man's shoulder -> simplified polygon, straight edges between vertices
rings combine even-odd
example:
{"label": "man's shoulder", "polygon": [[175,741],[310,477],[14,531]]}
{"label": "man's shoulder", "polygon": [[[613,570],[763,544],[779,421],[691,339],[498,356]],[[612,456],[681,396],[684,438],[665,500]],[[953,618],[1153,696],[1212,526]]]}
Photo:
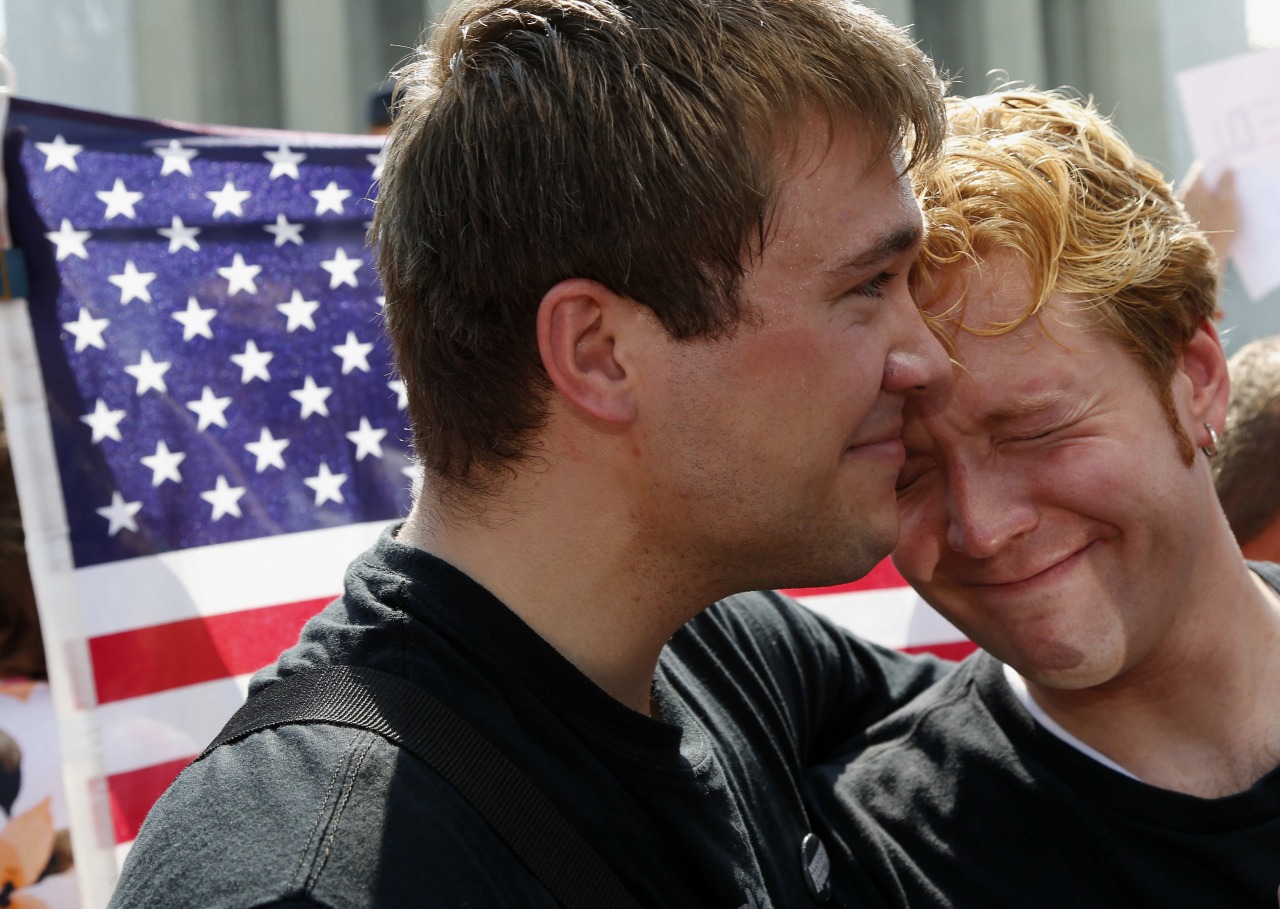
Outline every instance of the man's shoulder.
{"label": "man's shoulder", "polygon": [[849,739],[844,752],[813,772],[812,779],[825,778],[856,798],[893,805],[888,792],[933,791],[940,773],[950,778],[968,763],[986,764],[997,751],[1006,757],[1012,746],[1006,732],[1011,719],[1004,703],[989,696],[994,668],[1000,665],[980,651],[959,665],[956,670],[857,736]]}
{"label": "man's shoulder", "polygon": [[890,652],[833,623],[784,593],[776,590],[763,590],[736,594],[718,601],[690,620],[672,639],[672,645],[687,647],[707,646],[713,648],[749,645],[754,649],[762,648],[789,652],[814,646],[825,647],[850,645],[870,651]]}
{"label": "man's shoulder", "polygon": [[807,626],[808,610],[792,599],[777,591],[765,590],[741,593],[719,600],[690,620],[677,634],[675,639],[720,634],[735,636],[745,633],[750,634],[767,629],[794,632]]}
{"label": "man's shoulder", "polygon": [[838,670],[838,661],[832,658],[842,634],[822,623],[813,612],[774,590],[739,594],[714,603],[675,633],[662,654],[661,668],[669,674],[696,681],[692,690],[704,690],[704,694],[724,693],[729,689],[766,687],[767,691],[754,691],[753,700],[766,695],[773,699],[787,699],[797,696],[805,678],[827,678],[834,687],[838,680],[830,675]]}
{"label": "man's shoulder", "polygon": [[186,769],[155,806],[132,849],[112,904],[133,907],[186,905],[252,907],[290,900],[336,906],[414,905],[424,892],[439,896],[434,905],[461,905],[464,898],[479,906],[538,905],[547,896],[497,840],[489,827],[447,782],[422,763],[374,732],[310,723],[263,731],[215,750]]}

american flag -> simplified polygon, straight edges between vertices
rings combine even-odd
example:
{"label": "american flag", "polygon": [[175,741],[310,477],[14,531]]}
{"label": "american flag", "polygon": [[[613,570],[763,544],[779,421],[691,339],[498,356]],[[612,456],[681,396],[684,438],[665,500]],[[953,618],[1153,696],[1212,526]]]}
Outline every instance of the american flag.
{"label": "american flag", "polygon": [[[59,704],[76,854],[89,904],[103,903],[116,865],[154,800],[242,702],[249,676],[294,641],[303,622],[340,591],[343,567],[387,522],[407,512],[414,469],[407,446],[404,387],[395,377],[380,325],[381,294],[364,238],[380,168],[381,140],[173,124],[115,117],[14,100],[4,149],[10,228],[30,274],[26,300],[0,301],[0,336],[6,411],[54,688]],[[883,644],[960,656],[971,646],[911,594],[888,562],[856,585],[796,592],[806,603]]]}

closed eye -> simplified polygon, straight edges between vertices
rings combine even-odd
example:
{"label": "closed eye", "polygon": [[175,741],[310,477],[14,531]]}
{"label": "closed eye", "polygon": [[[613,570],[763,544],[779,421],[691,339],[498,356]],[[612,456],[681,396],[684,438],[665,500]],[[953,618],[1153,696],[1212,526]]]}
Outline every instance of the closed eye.
{"label": "closed eye", "polygon": [[1053,434],[1056,430],[1051,429],[1043,432],[1032,435],[1021,436],[1013,438],[1009,441],[1017,442],[1034,441],[1043,439]]}
{"label": "closed eye", "polygon": [[852,289],[852,293],[862,296],[878,298],[883,296],[882,291],[892,279],[896,277],[895,273],[883,272],[865,283]]}

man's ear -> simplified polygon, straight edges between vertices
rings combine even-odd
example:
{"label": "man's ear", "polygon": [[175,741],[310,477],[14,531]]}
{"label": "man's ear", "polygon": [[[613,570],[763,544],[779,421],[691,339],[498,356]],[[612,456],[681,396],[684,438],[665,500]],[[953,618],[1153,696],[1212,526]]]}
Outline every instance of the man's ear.
{"label": "man's ear", "polygon": [[547,291],[540,304],[537,320],[537,338],[541,359],[552,384],[566,401],[593,418],[609,423],[622,424],[633,419],[636,412],[633,383],[625,351],[628,332],[635,320],[636,304],[595,281],[576,278],[560,282]]}
{"label": "man's ear", "polygon": [[1229,396],[1229,377],[1225,355],[1213,322],[1206,318],[1201,321],[1192,337],[1187,342],[1178,358],[1177,370],[1187,380],[1189,391],[1184,403],[1191,423],[1191,437],[1197,446],[1208,445],[1209,441],[1202,425],[1207,422],[1219,433],[1223,432]]}

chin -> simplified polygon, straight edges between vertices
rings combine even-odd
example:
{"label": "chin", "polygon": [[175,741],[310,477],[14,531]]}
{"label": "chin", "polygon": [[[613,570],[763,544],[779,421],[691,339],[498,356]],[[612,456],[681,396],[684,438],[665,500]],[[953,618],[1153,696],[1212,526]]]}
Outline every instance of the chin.
{"label": "chin", "polygon": [[1062,644],[1046,652],[1020,653],[1005,661],[1025,678],[1044,688],[1065,691],[1078,691],[1096,687],[1109,681],[1117,675],[1118,669],[1108,662],[1097,659],[1098,653],[1090,654],[1072,645]]}
{"label": "chin", "polygon": [[895,522],[890,526],[875,528],[864,527],[857,538],[858,545],[849,548],[847,565],[854,573],[844,581],[860,579],[868,574],[881,562],[889,556],[897,544],[899,525]]}
{"label": "chin", "polygon": [[817,544],[810,551],[810,557],[820,551],[825,557],[818,561],[807,559],[794,561],[787,568],[787,575],[793,579],[783,586],[790,588],[819,588],[845,584],[864,578],[888,553],[888,549],[868,546],[847,548],[840,550],[834,547]]}
{"label": "chin", "polygon": [[798,541],[785,547],[791,551],[780,560],[778,540],[775,535],[769,542],[770,560],[780,564],[790,575],[802,575],[808,580],[788,585],[794,587],[820,587],[847,583],[865,576],[890,554],[897,542],[899,527],[897,519],[869,520],[861,516],[852,519],[846,515],[837,520],[807,521],[804,525]]}

